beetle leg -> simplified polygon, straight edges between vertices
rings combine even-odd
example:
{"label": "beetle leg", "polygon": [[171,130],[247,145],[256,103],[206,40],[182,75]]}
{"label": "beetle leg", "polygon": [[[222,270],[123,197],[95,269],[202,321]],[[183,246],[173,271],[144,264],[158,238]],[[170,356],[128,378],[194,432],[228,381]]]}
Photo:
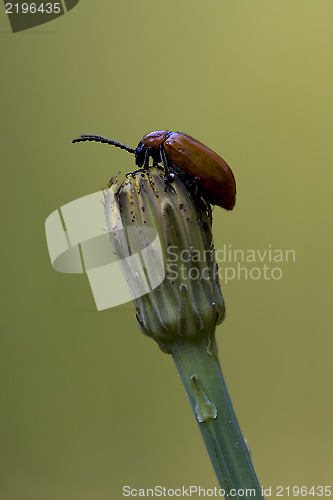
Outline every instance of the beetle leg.
{"label": "beetle leg", "polygon": [[162,143],[159,147],[159,150],[161,161],[163,165],[165,173],[165,181],[166,179],[166,182],[170,175],[170,171],[168,159],[163,146]]}
{"label": "beetle leg", "polygon": [[191,195],[195,204],[203,210],[207,215],[212,222],[212,211],[210,203],[205,200],[200,191],[200,178],[196,176],[197,177],[187,177],[184,182],[186,187]]}
{"label": "beetle leg", "polygon": [[199,177],[195,176],[192,181],[193,182],[194,190],[193,197],[196,198],[197,198],[199,189],[199,185],[200,181]]}
{"label": "beetle leg", "polygon": [[175,173],[171,172],[170,168],[172,164],[168,158],[163,147],[163,145],[159,145],[159,149],[161,161],[163,165],[164,171],[165,189],[165,191],[168,186],[173,189],[171,185],[171,183],[174,179]]}
{"label": "beetle leg", "polygon": [[199,177],[195,176],[197,177],[192,177],[188,178],[185,180],[185,184],[188,189],[191,193],[193,198],[195,199],[199,197],[200,197],[199,189],[200,181]]}
{"label": "beetle leg", "polygon": [[149,165],[149,153],[147,148],[145,151],[145,153],[143,165],[143,169],[148,169]]}

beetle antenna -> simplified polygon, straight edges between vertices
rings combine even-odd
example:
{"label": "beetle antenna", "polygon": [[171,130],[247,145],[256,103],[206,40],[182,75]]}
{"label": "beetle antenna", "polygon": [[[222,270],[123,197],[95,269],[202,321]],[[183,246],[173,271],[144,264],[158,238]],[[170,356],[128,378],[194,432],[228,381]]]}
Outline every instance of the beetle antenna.
{"label": "beetle antenna", "polygon": [[129,152],[130,153],[135,154],[135,149],[127,147],[127,146],[120,143],[116,141],[102,137],[103,136],[91,135],[82,135],[78,138],[73,140],[72,143],[82,142],[89,141],[105,143],[125,150]]}

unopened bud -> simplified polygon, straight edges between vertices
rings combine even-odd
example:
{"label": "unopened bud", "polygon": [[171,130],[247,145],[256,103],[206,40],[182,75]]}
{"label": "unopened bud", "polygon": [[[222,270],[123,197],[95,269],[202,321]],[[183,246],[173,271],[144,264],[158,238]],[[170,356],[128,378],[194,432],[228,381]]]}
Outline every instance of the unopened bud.
{"label": "unopened bud", "polygon": [[[164,173],[160,169],[152,167],[129,175],[119,188],[114,182],[105,194],[105,211],[108,231],[113,234],[113,244],[125,267],[125,274],[131,290],[136,309],[137,319],[143,332],[156,340],[163,351],[172,353],[172,345],[182,340],[193,342],[203,338],[207,339],[207,349],[210,354],[216,353],[215,326],[224,319],[224,301],[220,290],[212,236],[212,222],[210,206],[199,198],[195,202],[181,179],[175,175],[171,183],[165,182]],[[147,293],[140,295],[140,281],[143,277],[151,279],[151,267],[149,273],[143,262],[144,272],[130,272],[126,267],[129,255],[133,254],[135,245],[150,245],[150,262],[158,261],[159,255],[164,268],[165,276],[162,282]],[[156,274],[161,275],[160,269],[156,265]],[[152,229],[157,238],[152,238]],[[133,240],[133,228],[136,236]]]}

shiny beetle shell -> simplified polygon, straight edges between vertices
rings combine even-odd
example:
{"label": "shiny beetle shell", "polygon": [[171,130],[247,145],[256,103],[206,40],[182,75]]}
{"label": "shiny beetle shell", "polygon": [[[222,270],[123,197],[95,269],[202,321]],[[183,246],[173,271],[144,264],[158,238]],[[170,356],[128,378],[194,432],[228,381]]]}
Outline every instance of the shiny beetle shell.
{"label": "shiny beetle shell", "polygon": [[203,197],[212,204],[220,206],[228,210],[234,209],[236,198],[236,185],[234,176],[231,169],[225,161],[213,151],[206,146],[187,134],[176,132],[166,131],[156,131],[146,135],[138,145],[139,150],[143,147],[154,160],[158,162],[163,161],[160,152],[162,146],[166,154],[167,160],[171,161],[173,165],[183,170],[192,177],[199,179],[200,191]]}

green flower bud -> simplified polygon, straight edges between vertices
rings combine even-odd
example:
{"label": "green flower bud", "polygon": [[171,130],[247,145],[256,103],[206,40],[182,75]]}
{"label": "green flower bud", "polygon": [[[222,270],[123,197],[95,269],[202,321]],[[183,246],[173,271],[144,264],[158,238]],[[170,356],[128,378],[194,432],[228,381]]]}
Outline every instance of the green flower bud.
{"label": "green flower bud", "polygon": [[[186,340],[192,342],[206,338],[208,354],[216,353],[215,334],[215,326],[224,320],[224,303],[218,280],[217,265],[215,261],[212,233],[212,221],[210,205],[200,199],[194,201],[181,179],[176,175],[170,184],[165,183],[164,174],[160,169],[153,167],[146,170],[139,170],[128,176],[118,189],[116,181],[112,182],[109,189],[105,194],[105,211],[108,230],[113,236],[113,245],[123,263],[126,277],[129,283],[136,308],[137,319],[142,330],[145,334],[155,339],[163,351],[171,353],[173,344]],[[159,250],[163,259],[165,274],[163,281],[148,293],[140,294],[140,270],[131,273],[127,267],[128,257],[136,251],[135,246],[152,243],[152,228],[158,237],[160,247],[153,246],[152,259],[156,258]],[[136,238],[131,237],[132,228],[136,229]]]}

